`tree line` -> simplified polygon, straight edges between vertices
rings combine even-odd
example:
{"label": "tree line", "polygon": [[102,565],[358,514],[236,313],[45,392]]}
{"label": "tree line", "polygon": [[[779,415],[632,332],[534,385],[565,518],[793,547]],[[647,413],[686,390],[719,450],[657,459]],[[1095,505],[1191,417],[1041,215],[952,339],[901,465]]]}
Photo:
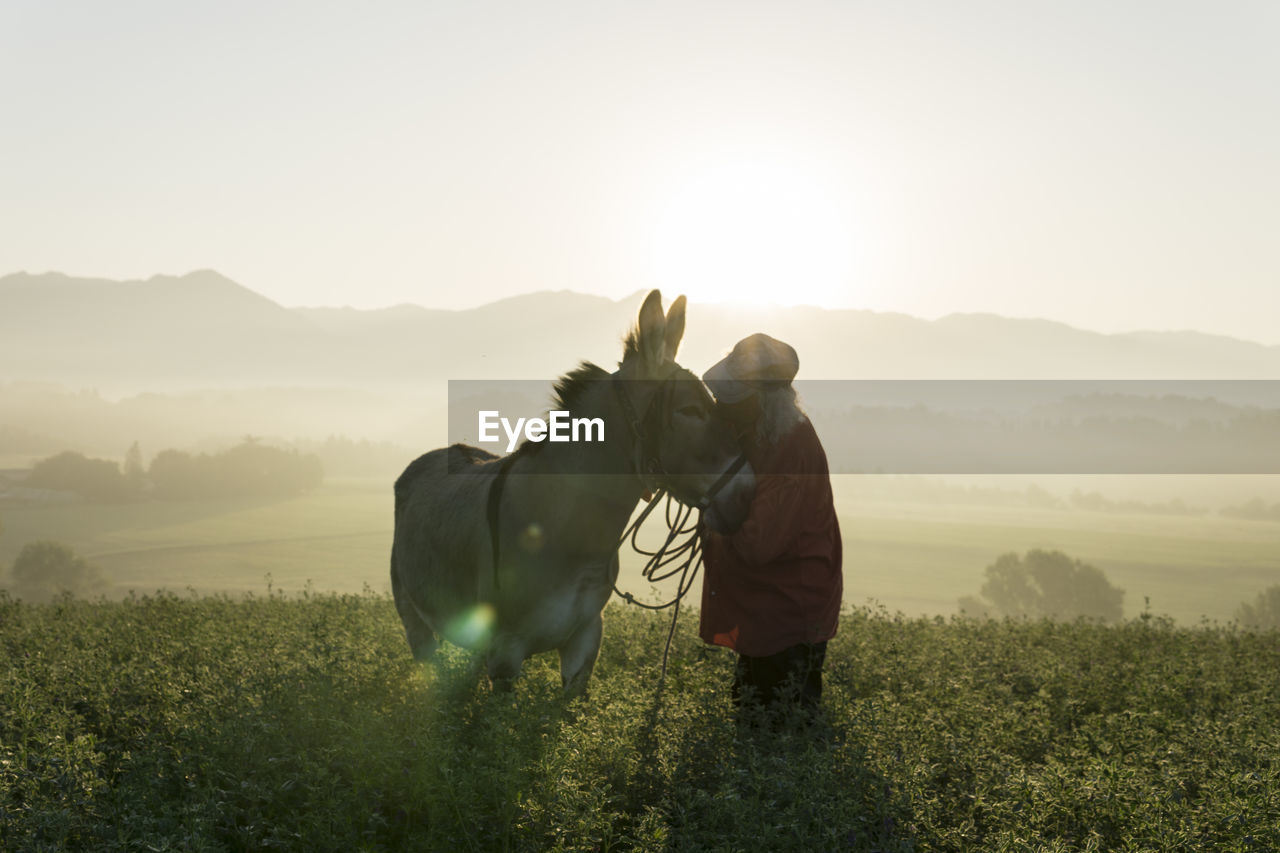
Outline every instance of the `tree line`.
{"label": "tree line", "polygon": [[25,482],[27,487],[73,492],[92,501],[125,501],[150,496],[163,499],[262,497],[288,497],[314,489],[323,483],[324,471],[318,456],[266,445],[251,437],[247,437],[239,444],[223,452],[194,454],[174,449],[166,449],[157,454],[149,466],[144,466],[141,451],[136,441],[129,449],[122,465],[111,460],[91,458],[74,451],[66,451],[40,461],[34,465]]}
{"label": "tree line", "polygon": [[1280,412],[1241,410],[1226,422],[1199,418],[1172,424],[1149,417],[1046,417],[1033,413],[1022,415],[970,415],[917,407],[854,406],[843,410],[816,410],[809,412],[823,438],[833,473],[965,474],[1036,473],[1152,473],[1256,474],[1280,472]]}

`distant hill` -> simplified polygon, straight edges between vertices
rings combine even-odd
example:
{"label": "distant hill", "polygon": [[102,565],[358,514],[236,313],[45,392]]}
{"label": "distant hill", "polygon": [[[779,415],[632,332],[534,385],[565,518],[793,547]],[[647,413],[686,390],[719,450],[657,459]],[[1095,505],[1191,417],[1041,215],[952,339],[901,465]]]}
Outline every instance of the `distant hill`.
{"label": "distant hill", "polygon": [[0,360],[5,378],[50,380],[125,389],[200,387],[241,380],[285,378],[306,370],[306,361],[293,355],[322,343],[308,320],[212,271],[197,271],[180,277],[156,276],[144,281],[117,281],[68,277],[57,273],[10,275],[0,280]]}
{"label": "distant hill", "polygon": [[[338,308],[285,308],[207,269],[178,277],[156,276],[140,282],[17,273],[0,278],[0,381],[25,380],[52,381],[114,393],[218,387],[297,386],[429,391],[449,378],[552,378],[585,357],[611,366],[620,356],[620,340],[634,320],[642,294],[618,301],[565,291],[533,293],[462,311],[435,310],[407,305],[372,311]],[[794,343],[801,354],[802,378],[1280,378],[1280,347],[1185,331],[1100,334],[1041,319],[1012,319],[986,314],[955,314],[931,322],[900,314],[798,307],[760,308],[692,303],[681,361],[695,370],[705,369],[745,334],[761,330]]]}

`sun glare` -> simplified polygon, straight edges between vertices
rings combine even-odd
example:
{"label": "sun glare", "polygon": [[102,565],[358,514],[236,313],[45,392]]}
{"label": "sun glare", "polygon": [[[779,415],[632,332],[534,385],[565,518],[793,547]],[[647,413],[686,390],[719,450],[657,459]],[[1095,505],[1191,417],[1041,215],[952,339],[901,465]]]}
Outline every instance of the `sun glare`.
{"label": "sun glare", "polygon": [[854,273],[854,226],[839,200],[812,175],[774,163],[756,162],[725,163],[696,174],[676,189],[659,215],[653,244],[654,284],[699,301],[724,302],[831,305],[845,303]]}
{"label": "sun glare", "polygon": [[444,634],[450,640],[468,648],[479,648],[484,646],[491,637],[496,615],[493,606],[482,602],[464,611],[445,627]]}

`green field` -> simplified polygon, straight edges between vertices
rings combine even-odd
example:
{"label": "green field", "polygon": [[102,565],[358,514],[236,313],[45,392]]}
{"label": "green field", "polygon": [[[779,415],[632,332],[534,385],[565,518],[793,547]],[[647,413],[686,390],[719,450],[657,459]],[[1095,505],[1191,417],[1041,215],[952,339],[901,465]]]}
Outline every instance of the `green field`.
{"label": "green field", "polygon": [[[1170,615],[1182,623],[1231,619],[1237,606],[1280,580],[1280,524],[1229,519],[1215,514],[1187,517],[951,504],[884,498],[853,476],[835,481],[845,547],[846,601],[856,606],[871,600],[908,615],[953,613],[959,596],[977,594],[985,567],[1003,552],[1054,548],[1102,568],[1114,584],[1126,590],[1126,614],[1140,614],[1148,597],[1151,612]],[[332,481],[312,494],[279,502],[209,501],[58,505],[0,509],[0,564],[8,564],[25,542],[46,537],[68,543],[104,570],[118,595],[162,589],[205,593],[266,591],[269,577],[274,589],[358,592],[366,587],[385,592],[392,525],[391,483],[383,480]],[[644,597],[652,591],[639,576],[640,560],[625,551],[621,587]]]}
{"label": "green field", "polygon": [[824,725],[807,731],[791,719],[776,733],[739,729],[728,700],[731,656],[698,643],[691,620],[682,621],[665,686],[658,689],[664,618],[615,605],[605,612],[605,642],[588,698],[563,702],[551,654],[530,661],[513,694],[495,694],[480,681],[473,656],[446,646],[431,668],[413,664],[387,596],[273,595],[243,600],[164,596],[95,603],[20,604],[0,597],[0,849],[19,851],[414,850],[1260,851],[1280,850],[1280,637],[1221,628],[1180,628],[1155,617],[1112,626],[908,619],[866,609],[845,613],[827,656]]}
{"label": "green field", "polygon": [[1185,623],[1231,619],[1239,603],[1280,582],[1280,525],[1210,516],[1186,518],[1029,509],[888,504],[860,506],[840,516],[846,549],[846,599],[857,601],[861,593],[909,614],[954,612],[957,597],[979,591],[985,569],[1001,552],[1056,548],[1103,570],[1114,584],[1126,590],[1125,611],[1131,617],[1143,612],[1147,597],[1153,612],[1170,615]]}
{"label": "green field", "polygon": [[340,481],[327,484],[311,494],[287,500],[217,500],[57,505],[0,511],[5,528],[0,537],[0,561],[11,561],[24,541],[47,538],[66,542],[103,570],[119,593],[193,589],[203,593],[265,591],[269,575],[276,586],[297,590],[309,583],[318,589],[358,593],[366,583],[379,590],[386,588],[392,521],[391,483],[376,481]]}

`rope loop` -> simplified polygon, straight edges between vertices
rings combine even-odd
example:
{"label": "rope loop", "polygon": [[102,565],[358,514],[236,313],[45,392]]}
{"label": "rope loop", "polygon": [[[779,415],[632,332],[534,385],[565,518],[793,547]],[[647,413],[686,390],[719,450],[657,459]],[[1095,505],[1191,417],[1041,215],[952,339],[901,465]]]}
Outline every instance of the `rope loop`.
{"label": "rope loop", "polygon": [[[702,564],[701,542],[697,533],[701,520],[701,510],[697,510],[697,518],[688,524],[696,508],[682,505],[663,490],[658,490],[644,511],[624,532],[618,544],[619,549],[629,539],[635,552],[649,558],[642,571],[642,576],[654,585],[679,575],[674,597],[665,603],[651,604],[640,601],[631,593],[619,590],[615,581],[614,590],[625,602],[648,610],[657,611],[673,607],[672,619],[664,649],[659,687],[665,682],[668,660],[682,599],[688,594]],[[668,531],[665,541],[657,550],[649,550],[640,545],[638,538],[639,530],[657,505],[659,499],[666,496],[664,518]],[[675,544],[677,537],[686,537],[681,543]],[[674,567],[666,571],[661,570],[674,563]]]}

